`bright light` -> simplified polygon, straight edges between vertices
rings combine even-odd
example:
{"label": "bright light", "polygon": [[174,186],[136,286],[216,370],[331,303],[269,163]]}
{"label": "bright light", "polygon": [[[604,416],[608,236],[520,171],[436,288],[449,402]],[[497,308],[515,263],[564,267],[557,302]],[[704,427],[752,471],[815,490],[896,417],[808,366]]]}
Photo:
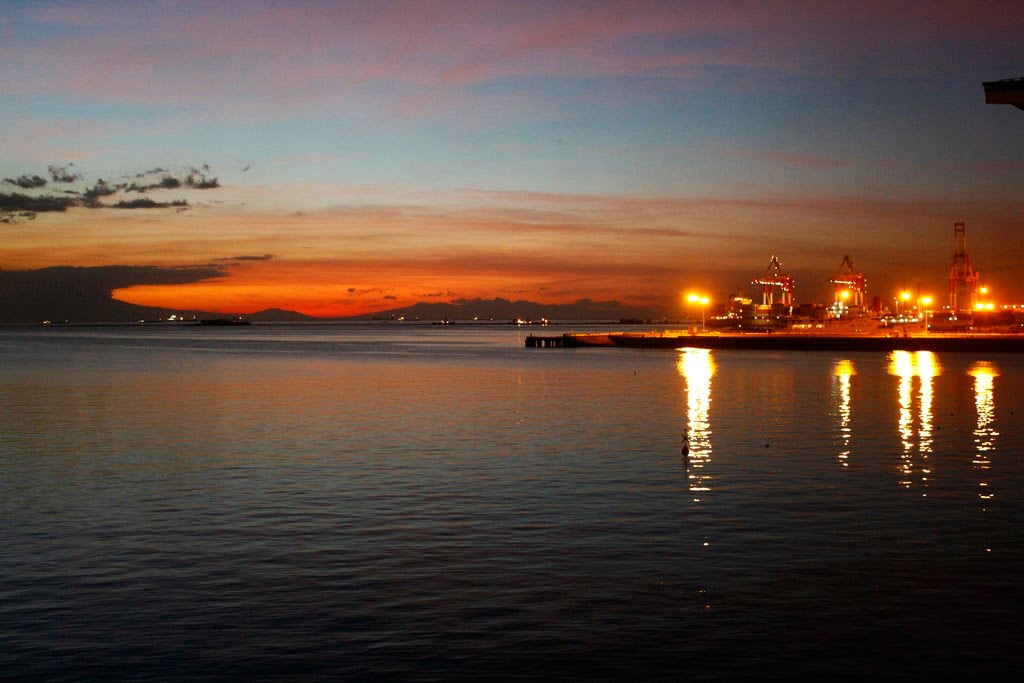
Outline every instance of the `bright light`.
{"label": "bright light", "polygon": [[925,296],[920,300],[922,304],[926,306],[930,306],[932,303],[932,297],[928,296]]}
{"label": "bright light", "polygon": [[900,295],[902,300],[907,301],[911,300],[911,296],[910,292],[904,291]]}
{"label": "bright light", "polygon": [[988,287],[986,286],[982,286],[980,289],[981,294],[987,294],[988,292]]}
{"label": "bright light", "polygon": [[841,293],[841,298],[845,300],[849,298],[851,293],[847,290],[843,290]]}
{"label": "bright light", "polygon": [[705,328],[705,307],[709,304],[710,300],[709,297],[697,294],[689,294],[687,297],[687,301],[691,303],[698,304],[701,306],[701,317],[702,315],[701,326],[703,331]]}

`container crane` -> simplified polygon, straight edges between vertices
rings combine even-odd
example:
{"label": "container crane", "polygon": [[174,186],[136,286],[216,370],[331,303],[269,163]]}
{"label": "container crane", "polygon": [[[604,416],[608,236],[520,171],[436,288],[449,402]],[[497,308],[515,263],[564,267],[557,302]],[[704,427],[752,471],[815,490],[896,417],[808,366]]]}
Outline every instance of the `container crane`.
{"label": "container crane", "polygon": [[853,306],[859,307],[863,306],[866,293],[866,283],[863,273],[854,272],[852,261],[848,255],[844,255],[838,274],[829,280],[835,287],[833,303],[833,307],[838,310]]}
{"label": "container crane", "polygon": [[979,275],[971,266],[966,246],[966,232],[965,223],[957,221],[954,225],[954,250],[949,279],[949,306],[950,312],[973,310],[976,301],[977,287]]}
{"label": "container crane", "polygon": [[771,307],[775,302],[775,289],[777,286],[780,290],[779,302],[788,308],[793,305],[793,278],[782,271],[781,264],[774,254],[763,276],[754,280],[752,284],[758,284],[762,286],[762,305]]}

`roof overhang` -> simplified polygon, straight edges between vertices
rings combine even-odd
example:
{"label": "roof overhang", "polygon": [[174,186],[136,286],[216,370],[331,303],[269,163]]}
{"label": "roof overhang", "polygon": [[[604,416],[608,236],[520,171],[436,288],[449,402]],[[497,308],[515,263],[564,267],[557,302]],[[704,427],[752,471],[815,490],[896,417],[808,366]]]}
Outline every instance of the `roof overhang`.
{"label": "roof overhang", "polygon": [[996,81],[985,82],[982,84],[985,90],[985,102],[988,104],[1009,104],[1024,110],[1024,78],[1015,78]]}

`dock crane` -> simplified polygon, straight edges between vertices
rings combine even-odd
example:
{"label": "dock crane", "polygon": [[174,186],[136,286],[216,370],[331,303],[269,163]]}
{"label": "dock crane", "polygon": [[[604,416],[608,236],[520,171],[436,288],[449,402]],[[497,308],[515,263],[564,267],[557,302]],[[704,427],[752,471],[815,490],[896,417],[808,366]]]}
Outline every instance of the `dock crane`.
{"label": "dock crane", "polygon": [[790,308],[793,304],[793,287],[794,283],[792,277],[782,271],[782,267],[776,256],[772,255],[770,262],[763,276],[754,280],[752,284],[758,284],[762,286],[762,304],[769,307],[775,303],[775,287],[780,289],[779,303]]}
{"label": "dock crane", "polygon": [[979,275],[971,266],[966,244],[966,230],[964,222],[955,222],[954,227],[954,250],[949,279],[949,308],[952,313],[973,310],[976,300]]}
{"label": "dock crane", "polygon": [[863,306],[866,292],[866,283],[863,273],[854,272],[852,261],[848,255],[844,255],[837,275],[829,280],[835,287],[833,303],[833,307],[838,310],[852,306]]}

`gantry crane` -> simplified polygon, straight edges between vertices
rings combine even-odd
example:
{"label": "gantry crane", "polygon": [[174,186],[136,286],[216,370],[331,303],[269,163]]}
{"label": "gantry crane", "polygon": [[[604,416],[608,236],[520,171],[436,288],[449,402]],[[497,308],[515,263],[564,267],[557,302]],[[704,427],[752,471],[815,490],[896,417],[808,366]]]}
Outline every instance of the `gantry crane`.
{"label": "gantry crane", "polygon": [[954,225],[954,250],[949,279],[949,307],[951,312],[973,310],[976,301],[977,285],[980,275],[972,269],[966,246],[966,234],[965,223],[957,221]]}
{"label": "gantry crane", "polygon": [[775,288],[779,287],[780,291],[779,303],[790,308],[793,304],[793,279],[783,271],[780,263],[776,256],[772,255],[771,260],[763,276],[754,280],[752,284],[758,284],[762,286],[762,304],[769,307],[775,303]]}
{"label": "gantry crane", "polygon": [[854,272],[852,261],[848,255],[844,255],[838,274],[829,280],[835,287],[833,304],[839,306],[863,306],[866,293],[866,283],[863,273]]}

